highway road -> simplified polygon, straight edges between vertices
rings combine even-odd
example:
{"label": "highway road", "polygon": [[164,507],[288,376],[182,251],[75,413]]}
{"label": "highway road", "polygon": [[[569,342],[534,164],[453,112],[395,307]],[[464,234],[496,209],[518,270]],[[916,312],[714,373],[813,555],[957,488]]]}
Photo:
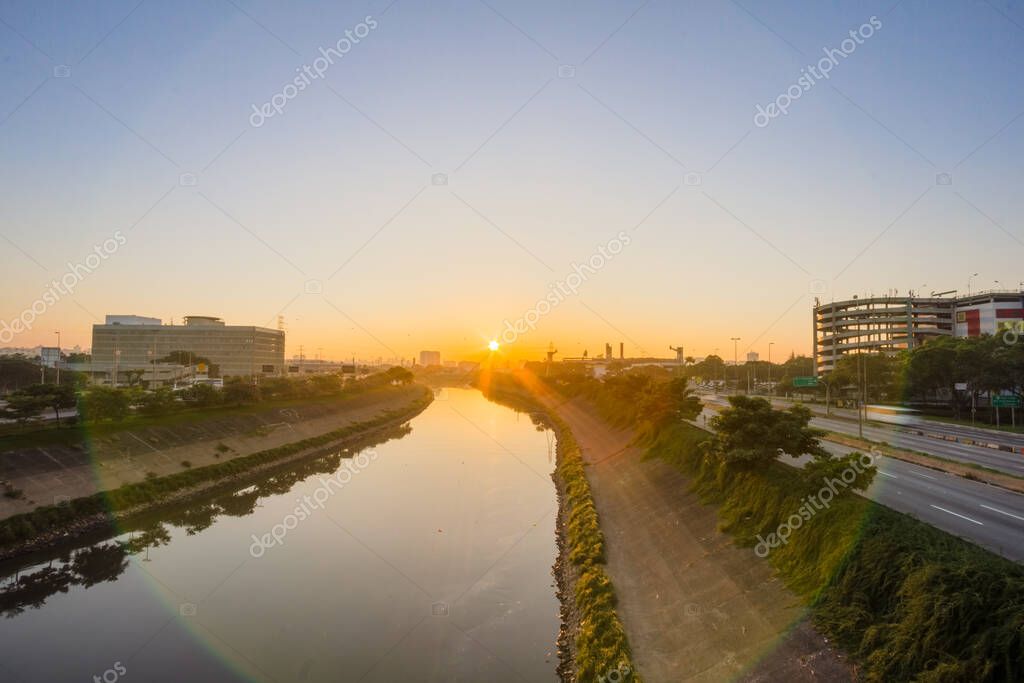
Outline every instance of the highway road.
{"label": "highway road", "polygon": [[[999,450],[979,445],[961,443],[922,435],[910,430],[916,430],[962,436],[979,439],[988,437],[994,434],[1003,438],[1002,443],[1024,443],[1020,436],[987,430],[966,428],[940,423],[928,422],[922,425],[911,427],[887,425],[871,422],[865,424],[863,430],[864,438],[877,442],[884,442],[892,446],[930,454],[951,460],[983,466],[995,470],[1024,477],[1024,454]],[[858,425],[853,411],[848,411],[854,416],[853,421],[836,416],[831,417],[817,416],[812,418],[811,425],[818,428],[851,436],[858,437]],[[700,395],[703,402],[719,407],[724,407],[729,404],[724,396]]]}
{"label": "highway road", "polygon": [[[1024,496],[1010,491],[885,456],[877,456],[878,473],[875,480],[863,495],[890,508],[912,516],[932,526],[969,541],[1016,562],[1024,563]],[[823,440],[823,446],[835,455],[845,455],[857,449]],[[798,460],[786,456],[781,461],[799,467],[810,459],[806,456]],[[716,412],[706,407],[697,424],[704,424],[704,417],[710,419]]]}
{"label": "highway road", "polygon": [[[935,527],[981,546],[1016,562],[1024,563],[1024,496],[1000,488],[880,455],[876,463],[878,470],[875,480],[863,495],[892,509],[908,514]],[[823,445],[834,454],[846,454],[856,449],[825,441]]]}

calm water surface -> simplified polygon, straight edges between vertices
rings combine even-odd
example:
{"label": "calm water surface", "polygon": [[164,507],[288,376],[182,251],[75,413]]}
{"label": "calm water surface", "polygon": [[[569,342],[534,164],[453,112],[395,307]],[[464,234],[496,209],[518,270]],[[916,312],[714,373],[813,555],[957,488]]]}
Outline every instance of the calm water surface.
{"label": "calm water surface", "polygon": [[475,391],[448,389],[423,413],[384,443],[319,458],[128,525],[120,536],[94,539],[77,547],[0,567],[0,681],[108,681],[554,681],[559,617],[551,572],[556,553],[554,530],[556,510],[551,433],[538,431],[526,416],[489,402]]}

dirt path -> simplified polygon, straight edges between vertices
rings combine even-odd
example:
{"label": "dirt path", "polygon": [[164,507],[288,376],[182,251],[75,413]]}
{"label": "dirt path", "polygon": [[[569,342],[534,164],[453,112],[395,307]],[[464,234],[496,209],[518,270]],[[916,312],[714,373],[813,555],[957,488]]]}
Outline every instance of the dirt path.
{"label": "dirt path", "polygon": [[648,681],[852,681],[850,669],[806,620],[798,599],[773,575],[768,563],[757,558],[752,550],[735,547],[729,537],[717,531],[716,511],[687,492],[687,482],[679,471],[660,460],[642,461],[639,449],[628,446],[632,433],[611,428],[577,401],[562,403],[551,394],[541,398],[568,422],[589,465],[587,474],[607,541],[608,569],[619,597],[619,613],[625,625],[640,673]]}

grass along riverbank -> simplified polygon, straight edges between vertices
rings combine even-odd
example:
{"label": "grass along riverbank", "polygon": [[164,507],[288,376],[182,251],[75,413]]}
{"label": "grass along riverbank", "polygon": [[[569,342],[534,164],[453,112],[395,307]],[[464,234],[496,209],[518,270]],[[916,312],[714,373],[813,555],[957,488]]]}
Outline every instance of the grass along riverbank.
{"label": "grass along riverbank", "polygon": [[641,681],[632,660],[628,640],[621,621],[615,610],[616,600],[614,588],[605,568],[605,542],[585,471],[580,448],[567,424],[558,416],[545,408],[512,375],[492,374],[478,385],[489,399],[531,413],[553,429],[557,436],[557,457],[554,478],[559,495],[558,533],[561,556],[555,568],[563,610],[563,633],[560,639],[560,654],[564,659],[558,671],[564,680],[593,681]]}
{"label": "grass along riverbank", "polygon": [[273,448],[202,467],[190,468],[174,474],[152,478],[70,501],[65,504],[44,506],[0,521],[0,555],[10,556],[39,542],[45,543],[107,523],[121,515],[132,514],[178,497],[184,493],[200,490],[233,476],[283,461],[291,457],[300,457],[304,452],[353,438],[409,419],[425,409],[433,400],[432,392],[424,387],[420,395],[405,406],[387,411],[372,419],[354,423],[342,428]]}

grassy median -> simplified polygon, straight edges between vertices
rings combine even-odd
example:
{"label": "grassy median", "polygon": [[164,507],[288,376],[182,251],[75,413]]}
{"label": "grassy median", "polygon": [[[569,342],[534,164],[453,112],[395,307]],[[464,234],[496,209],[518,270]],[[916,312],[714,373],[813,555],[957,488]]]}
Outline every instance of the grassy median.
{"label": "grassy median", "polygon": [[[770,551],[768,559],[791,588],[810,602],[817,626],[860,662],[865,681],[1024,681],[1024,570],[1021,566],[935,528],[849,492],[802,524],[783,545]],[[704,456],[699,444],[710,436],[705,431],[684,423],[663,430],[648,440],[649,455],[669,460],[692,478],[694,489],[704,502],[718,505],[722,529],[734,535],[739,544],[753,547],[797,511],[807,490],[797,471],[780,463],[762,472],[735,469]]]}

